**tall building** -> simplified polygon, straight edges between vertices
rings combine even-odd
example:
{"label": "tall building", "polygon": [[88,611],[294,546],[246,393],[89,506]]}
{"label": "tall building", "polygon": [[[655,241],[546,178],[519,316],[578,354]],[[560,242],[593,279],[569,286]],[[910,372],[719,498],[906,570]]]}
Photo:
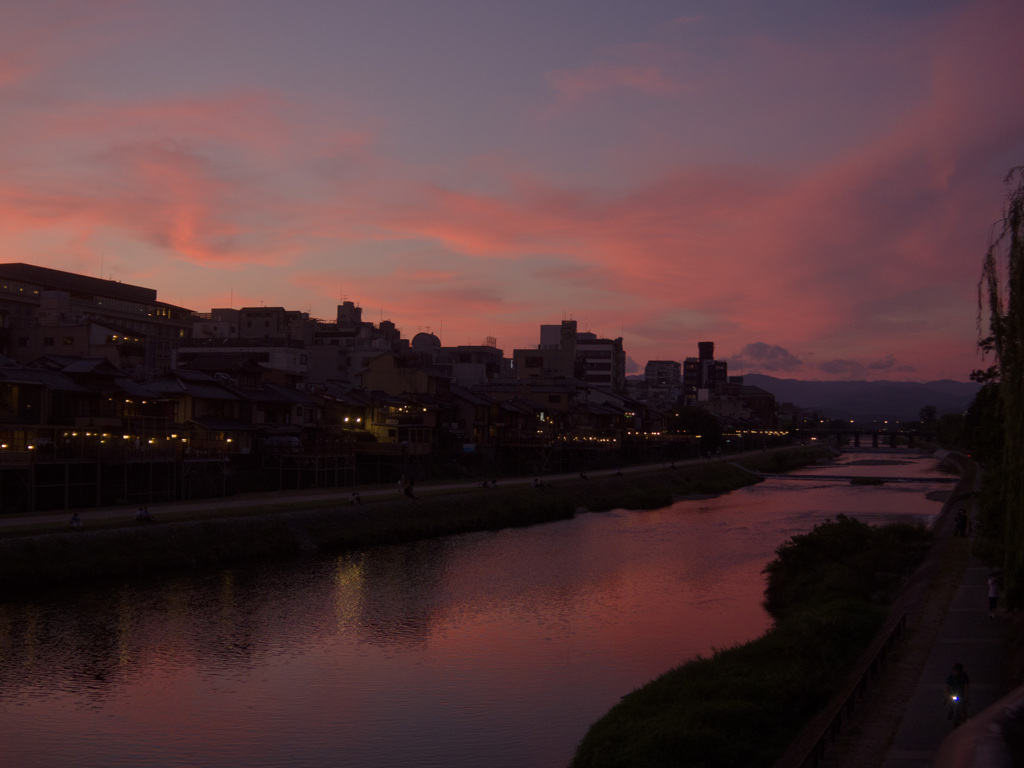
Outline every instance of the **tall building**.
{"label": "tall building", "polygon": [[123,370],[138,368],[152,369],[170,367],[174,350],[190,335],[194,314],[191,310],[158,301],[156,290],[22,263],[0,263],[0,346],[8,356],[23,364],[44,356],[104,357]]}
{"label": "tall building", "polygon": [[599,338],[593,333],[584,332],[576,335],[576,354],[577,368],[582,371],[582,379],[592,385],[618,392],[625,391],[625,356],[622,337],[611,339]]}
{"label": "tall building", "polygon": [[689,357],[685,359],[683,366],[683,381],[685,397],[689,400],[706,400],[709,392],[717,387],[728,383],[727,365],[726,361],[718,361],[714,359],[714,342],[703,341],[698,343],[698,358]]}

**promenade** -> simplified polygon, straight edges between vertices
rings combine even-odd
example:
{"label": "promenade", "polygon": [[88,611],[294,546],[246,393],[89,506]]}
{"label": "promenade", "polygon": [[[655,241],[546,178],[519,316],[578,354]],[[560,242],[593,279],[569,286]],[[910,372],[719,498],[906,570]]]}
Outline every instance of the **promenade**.
{"label": "promenade", "polygon": [[[318,506],[333,504],[348,505],[351,492],[356,489],[364,501],[399,498],[401,493],[396,484],[370,486],[264,492],[177,502],[159,502],[145,505],[155,520],[163,520],[186,516],[193,518],[228,513],[274,509],[279,510],[285,506],[300,510],[303,505]],[[0,533],[17,529],[67,527],[73,510],[57,512],[42,512],[0,516]],[[588,472],[586,476],[594,478],[646,473],[675,467],[679,468],[724,460],[717,458],[639,465]],[[84,526],[97,521],[118,521],[133,522],[140,505],[77,509]],[[416,484],[415,494],[427,496],[482,488],[482,478],[471,481],[445,482]],[[545,484],[581,480],[578,472],[540,476]],[[524,476],[498,479],[497,485],[504,487],[529,486],[534,477]],[[729,462],[747,455],[761,455],[761,450],[726,457]]]}
{"label": "promenade", "polygon": [[[1007,756],[1001,727],[993,727],[994,722],[1016,716],[1023,725],[1020,715],[1007,714],[1011,702],[1023,710],[1024,688],[1012,690],[1006,673],[1010,618],[1001,606],[993,617],[989,617],[987,584],[991,569],[971,554],[972,540],[953,535],[954,503],[935,525],[937,543],[932,555],[910,582],[903,603],[908,613],[908,632],[876,686],[861,703],[836,744],[828,752],[824,765],[839,768],[1005,768],[1022,764]],[[945,682],[955,663],[962,663],[970,679],[970,721],[955,730],[947,716]],[[974,505],[966,499],[959,502],[967,509]]]}
{"label": "promenade", "polygon": [[[948,721],[945,699],[945,683],[954,663],[962,663],[970,678],[970,715],[974,717],[998,701],[1009,691],[1005,670],[1006,615],[1000,611],[995,619],[988,616],[987,581],[991,569],[973,557],[968,564],[939,629],[915,687],[906,703],[905,712],[882,764],[882,768],[930,768],[935,765],[948,747],[943,741],[952,733],[952,724]],[[963,768],[977,763],[950,763]]]}

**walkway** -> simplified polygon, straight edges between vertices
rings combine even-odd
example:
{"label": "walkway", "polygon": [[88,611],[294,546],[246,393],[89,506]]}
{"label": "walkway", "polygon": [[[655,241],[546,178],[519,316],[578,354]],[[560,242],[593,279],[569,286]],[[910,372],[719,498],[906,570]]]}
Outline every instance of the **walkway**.
{"label": "walkway", "polygon": [[943,740],[951,733],[951,724],[946,718],[944,687],[946,678],[955,662],[962,663],[971,680],[970,711],[973,716],[998,701],[1007,691],[1004,667],[1004,641],[1006,622],[1005,617],[989,618],[987,606],[987,580],[990,570],[976,559],[972,559],[964,574],[929,654],[916,687],[908,702],[897,732],[882,764],[883,768],[930,768],[935,765]]}
{"label": "walkway", "polygon": [[[179,513],[193,515],[249,509],[267,508],[286,504],[294,506],[307,503],[316,505],[333,502],[345,505],[352,490],[358,490],[363,499],[398,497],[397,485],[365,487],[354,488],[350,487],[241,494],[229,497],[209,498],[191,501],[150,503],[146,505],[155,519]],[[57,512],[42,512],[12,515],[0,515],[0,530],[36,526],[67,525],[73,510]],[[694,459],[667,464],[663,463],[622,467],[618,469],[587,471],[588,478],[608,477],[620,472],[624,475],[679,468],[724,459]],[[98,520],[118,520],[133,521],[140,504],[99,509],[93,508],[77,510],[84,524]],[[416,494],[423,495],[480,488],[482,480],[416,485]],[[543,483],[555,483],[578,480],[581,476],[577,472],[541,476]],[[530,485],[534,477],[499,478],[497,485],[501,487]],[[726,457],[731,461],[747,455],[761,454],[760,450]]]}

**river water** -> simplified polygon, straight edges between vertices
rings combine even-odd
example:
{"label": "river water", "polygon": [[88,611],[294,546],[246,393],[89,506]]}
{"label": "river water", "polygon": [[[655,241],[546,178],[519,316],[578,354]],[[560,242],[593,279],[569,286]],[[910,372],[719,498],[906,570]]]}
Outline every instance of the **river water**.
{"label": "river water", "polygon": [[[780,543],[841,512],[872,523],[896,519],[932,520],[942,506],[925,494],[953,489],[942,480],[863,486],[806,476],[843,473],[941,479],[935,461],[904,453],[849,453],[839,462],[707,500],[686,500],[657,511],[581,514],[573,520],[502,532],[473,534],[378,548],[323,560],[232,569],[209,575],[132,584],[0,604],[0,764],[8,768],[64,766],[311,766],[476,768],[481,765],[520,768],[565,767],[587,728],[625,694],[689,658],[758,637],[770,624],[761,606],[763,569]],[[899,459],[903,464],[864,467],[864,459]]]}

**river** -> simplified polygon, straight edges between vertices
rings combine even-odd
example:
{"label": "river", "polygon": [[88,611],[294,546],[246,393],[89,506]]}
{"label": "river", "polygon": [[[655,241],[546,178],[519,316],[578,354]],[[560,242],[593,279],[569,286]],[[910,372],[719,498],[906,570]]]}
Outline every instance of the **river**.
{"label": "river", "polygon": [[[230,569],[208,575],[143,582],[0,603],[0,763],[7,767],[282,766],[562,768],[589,726],[627,693],[687,659],[758,637],[770,624],[762,608],[763,569],[779,544],[842,512],[868,522],[933,519],[942,506],[925,494],[950,490],[933,461],[907,453],[847,453],[841,461],[711,499],[681,501],[657,511],[580,514],[575,519],[528,528],[457,536],[379,548],[319,560]],[[937,479],[875,486],[806,477],[815,474],[865,474]],[[864,459],[898,459],[902,464],[864,467]]]}

